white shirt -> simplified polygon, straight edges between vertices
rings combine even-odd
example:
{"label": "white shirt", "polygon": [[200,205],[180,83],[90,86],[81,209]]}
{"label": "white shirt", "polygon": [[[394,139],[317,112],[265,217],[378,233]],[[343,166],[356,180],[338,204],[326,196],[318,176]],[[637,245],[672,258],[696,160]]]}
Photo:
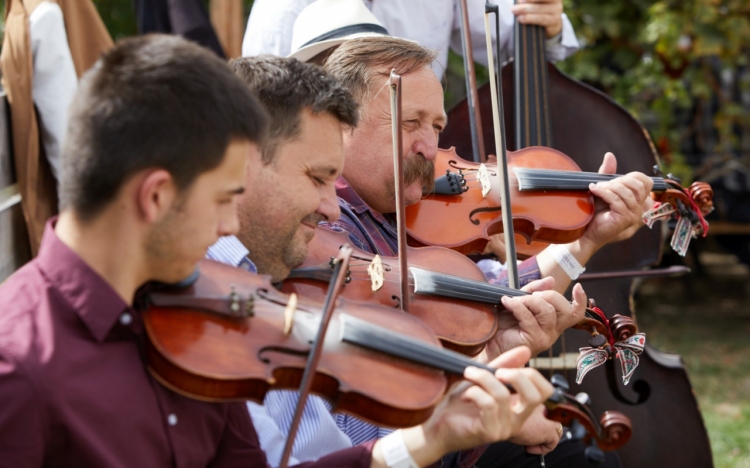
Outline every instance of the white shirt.
{"label": "white shirt", "polygon": [[[363,0],[366,5],[392,36],[410,39],[425,47],[440,51],[433,67],[438,77],[442,78],[450,48],[461,55],[460,9],[458,0]],[[251,56],[265,53],[283,56],[290,55],[293,25],[300,12],[315,0],[255,0],[248,22],[242,48],[242,56]],[[473,53],[475,61],[486,66],[488,62],[485,36],[484,11],[485,0],[467,0]],[[555,61],[563,59],[578,49],[579,45],[567,16],[562,14],[563,29],[560,41],[547,41],[547,53],[549,58]],[[501,63],[513,54],[513,26],[515,18],[510,9],[513,0],[499,0],[500,23]],[[494,38],[495,32],[493,27],[492,33]]]}
{"label": "white shirt", "polygon": [[69,106],[77,89],[77,76],[68,43],[62,11],[57,3],[43,2],[36,7],[29,17],[30,35],[33,63],[32,95],[38,116],[42,146],[54,176],[59,181],[60,175],[62,142],[67,128]]}

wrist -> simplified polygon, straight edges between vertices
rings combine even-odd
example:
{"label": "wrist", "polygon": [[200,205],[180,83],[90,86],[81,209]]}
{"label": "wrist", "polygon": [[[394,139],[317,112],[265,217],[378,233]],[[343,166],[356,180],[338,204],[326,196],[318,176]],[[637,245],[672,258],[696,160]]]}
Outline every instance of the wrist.
{"label": "wrist", "polygon": [[429,421],[422,425],[400,430],[402,434],[405,445],[415,463],[419,466],[428,466],[440,459],[444,454],[449,452],[435,430],[428,429]]}
{"label": "wrist", "polygon": [[585,266],[594,254],[598,251],[600,247],[598,244],[584,236],[578,240],[569,244],[565,244],[565,246],[573,257],[583,266]]}

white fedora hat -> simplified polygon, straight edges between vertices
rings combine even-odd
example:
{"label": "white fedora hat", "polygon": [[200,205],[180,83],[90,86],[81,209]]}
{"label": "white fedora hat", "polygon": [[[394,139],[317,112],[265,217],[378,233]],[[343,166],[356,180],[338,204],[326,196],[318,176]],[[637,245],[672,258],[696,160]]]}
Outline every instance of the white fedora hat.
{"label": "white fedora hat", "polygon": [[387,31],[377,19],[367,8],[361,0],[317,0],[303,9],[294,23],[290,58],[293,57],[305,62],[331,47],[338,45],[348,40],[360,37],[385,36],[389,35]]}

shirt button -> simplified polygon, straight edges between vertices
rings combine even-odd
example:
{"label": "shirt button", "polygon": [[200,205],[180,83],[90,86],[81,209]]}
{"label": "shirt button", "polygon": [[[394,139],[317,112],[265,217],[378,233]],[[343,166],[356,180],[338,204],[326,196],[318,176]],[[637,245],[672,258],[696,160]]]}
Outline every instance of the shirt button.
{"label": "shirt button", "polygon": [[119,320],[122,325],[126,326],[130,325],[133,321],[133,317],[130,313],[126,312],[122,314],[121,313]]}
{"label": "shirt button", "polygon": [[178,419],[176,415],[172,413],[173,414],[169,414],[167,418],[167,421],[170,426],[176,426]]}

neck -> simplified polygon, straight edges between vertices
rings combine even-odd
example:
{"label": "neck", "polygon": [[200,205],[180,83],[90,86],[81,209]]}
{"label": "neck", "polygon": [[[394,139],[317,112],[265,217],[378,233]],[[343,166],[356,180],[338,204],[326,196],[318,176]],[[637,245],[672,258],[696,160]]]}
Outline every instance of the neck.
{"label": "neck", "polygon": [[123,222],[127,217],[115,216],[111,213],[104,213],[92,221],[83,222],[72,211],[65,211],[60,214],[55,230],[57,237],[72,250],[90,267],[107,282],[120,297],[128,304],[132,304],[136,290],[149,279],[143,259],[143,254],[138,242],[132,241],[139,236],[130,223]]}

